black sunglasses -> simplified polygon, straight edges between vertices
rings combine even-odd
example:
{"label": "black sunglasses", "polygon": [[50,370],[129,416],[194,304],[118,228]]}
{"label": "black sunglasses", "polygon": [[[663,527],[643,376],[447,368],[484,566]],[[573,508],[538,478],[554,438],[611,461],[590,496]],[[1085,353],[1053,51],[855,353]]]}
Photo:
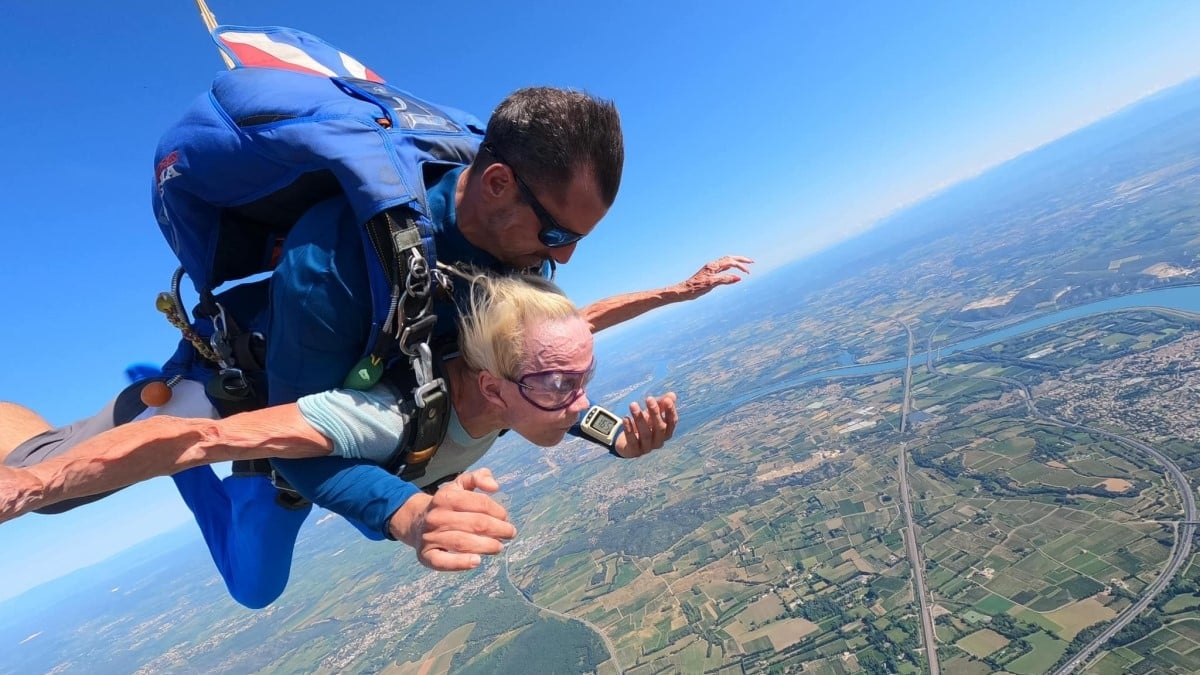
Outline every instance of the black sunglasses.
{"label": "black sunglasses", "polygon": [[513,175],[523,199],[527,202],[537,217],[541,228],[538,234],[539,241],[548,248],[555,248],[564,247],[577,242],[585,236],[562,227],[557,221],[542,205],[537,199],[530,188],[520,177],[513,166],[498,153],[492,144],[483,144],[482,149],[486,151],[499,162],[508,166]]}

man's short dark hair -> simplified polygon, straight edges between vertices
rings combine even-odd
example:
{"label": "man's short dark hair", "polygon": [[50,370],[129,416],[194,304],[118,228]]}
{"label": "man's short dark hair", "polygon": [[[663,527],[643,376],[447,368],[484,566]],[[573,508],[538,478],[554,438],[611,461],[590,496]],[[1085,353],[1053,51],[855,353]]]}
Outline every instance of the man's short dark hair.
{"label": "man's short dark hair", "polygon": [[[513,92],[498,105],[489,120],[484,143],[493,145],[497,153],[513,164],[512,169],[531,185],[550,190],[563,190],[576,171],[588,166],[593,171],[601,197],[611,207],[619,188],[624,158],[623,139],[618,111],[612,102],[580,92],[548,87],[527,87]],[[498,160],[482,149],[474,162],[485,167]]]}

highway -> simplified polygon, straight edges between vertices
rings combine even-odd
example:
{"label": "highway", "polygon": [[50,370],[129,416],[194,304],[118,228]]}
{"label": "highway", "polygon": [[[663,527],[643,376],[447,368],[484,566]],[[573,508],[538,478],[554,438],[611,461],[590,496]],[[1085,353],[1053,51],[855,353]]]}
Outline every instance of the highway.
{"label": "highway", "polygon": [[902,413],[900,430],[901,434],[905,433],[907,429],[908,419],[911,408],[911,392],[912,370],[912,363],[915,347],[915,337],[909,325],[901,321],[897,320],[904,328],[907,334],[908,342],[906,364],[906,368],[904,378],[904,391],[902,405]]}
{"label": "highway", "polygon": [[[907,554],[913,573],[914,593],[918,601],[922,632],[930,675],[939,675],[940,671],[933,618],[930,610],[924,572],[924,565],[919,548],[916,529],[912,515],[911,498],[907,473],[907,454],[906,441],[901,441],[898,463],[899,492],[901,505],[905,521],[905,542]],[[907,324],[897,320],[905,328],[908,337],[907,364],[905,372],[902,410],[901,435],[906,429],[911,397],[912,361],[915,345],[915,339],[912,331]]]}
{"label": "highway", "polygon": [[912,516],[912,511],[906,471],[907,459],[906,444],[902,442],[899,457],[899,475],[901,503],[906,524],[904,537],[908,559],[913,570],[914,592],[918,600],[922,629],[922,636],[926,652],[930,675],[939,675],[940,669],[936,648],[936,636],[925,585],[924,565],[917,542],[916,531]]}

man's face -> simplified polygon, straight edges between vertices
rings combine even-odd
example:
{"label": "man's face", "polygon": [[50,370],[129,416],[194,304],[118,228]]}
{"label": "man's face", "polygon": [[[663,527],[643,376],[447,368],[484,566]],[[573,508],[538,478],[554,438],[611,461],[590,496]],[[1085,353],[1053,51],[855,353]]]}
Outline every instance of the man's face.
{"label": "man's face", "polygon": [[[544,226],[533,206],[523,196],[509,168],[509,197],[502,208],[497,209],[488,225],[488,231],[496,236],[488,251],[504,263],[516,268],[537,267],[550,258],[559,264],[567,264],[579,242],[552,249],[541,242],[539,235]],[[589,235],[609,209],[602,199],[590,169],[577,170],[565,188],[556,190],[549,187],[529,186],[534,197],[561,228],[580,235]],[[506,165],[492,165],[506,169]]]}
{"label": "man's face", "polygon": [[[519,380],[523,375],[553,371],[581,372],[588,370],[593,362],[593,338],[587,324],[579,317],[535,326],[526,334],[524,351],[527,355],[523,369],[514,379]],[[580,414],[591,405],[583,391],[570,405],[558,410],[548,411],[535,406],[525,395],[537,400],[539,392],[529,392],[523,396],[519,383],[505,380],[502,384],[501,396],[505,402],[507,426],[534,444],[547,448],[561,442],[568,429],[576,423]]]}

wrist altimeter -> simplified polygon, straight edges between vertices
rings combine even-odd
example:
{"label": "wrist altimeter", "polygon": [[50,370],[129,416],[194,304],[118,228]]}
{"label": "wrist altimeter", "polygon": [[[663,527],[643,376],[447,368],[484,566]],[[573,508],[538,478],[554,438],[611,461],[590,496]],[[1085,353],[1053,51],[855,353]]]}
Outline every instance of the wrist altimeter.
{"label": "wrist altimeter", "polygon": [[616,440],[622,430],[622,423],[621,418],[599,405],[594,405],[582,417],[572,431],[578,430],[577,435],[597,443],[610,449],[616,449]]}

